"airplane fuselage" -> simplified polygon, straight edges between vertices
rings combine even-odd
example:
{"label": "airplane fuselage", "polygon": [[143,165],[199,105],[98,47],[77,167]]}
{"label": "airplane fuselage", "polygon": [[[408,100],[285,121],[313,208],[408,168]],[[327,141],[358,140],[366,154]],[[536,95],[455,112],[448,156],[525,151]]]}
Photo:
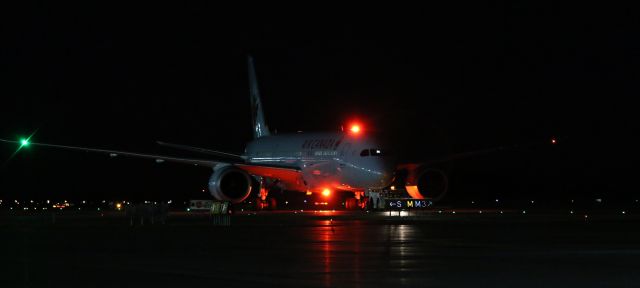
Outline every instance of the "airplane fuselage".
{"label": "airplane fuselage", "polygon": [[393,178],[394,165],[393,160],[389,158],[385,151],[373,138],[366,135],[338,132],[340,133],[302,133],[265,136],[254,140],[247,145],[245,152],[247,162],[258,164],[300,169],[306,190],[316,192],[325,189],[332,189],[354,191],[363,191],[367,189],[378,189],[389,186]]}

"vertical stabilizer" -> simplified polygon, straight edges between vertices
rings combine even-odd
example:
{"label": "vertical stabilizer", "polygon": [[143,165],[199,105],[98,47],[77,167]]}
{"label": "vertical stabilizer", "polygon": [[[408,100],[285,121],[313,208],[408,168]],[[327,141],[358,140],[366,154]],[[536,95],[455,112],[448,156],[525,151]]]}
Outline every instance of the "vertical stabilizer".
{"label": "vertical stabilizer", "polygon": [[266,127],[265,119],[261,102],[258,87],[253,60],[252,56],[248,56],[248,66],[250,93],[250,100],[252,117],[253,131],[254,139],[261,137],[271,135],[267,126]]}

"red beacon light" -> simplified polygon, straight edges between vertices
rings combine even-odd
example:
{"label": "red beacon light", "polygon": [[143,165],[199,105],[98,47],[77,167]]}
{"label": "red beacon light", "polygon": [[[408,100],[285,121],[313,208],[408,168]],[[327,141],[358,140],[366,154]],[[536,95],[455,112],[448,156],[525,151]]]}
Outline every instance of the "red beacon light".
{"label": "red beacon light", "polygon": [[356,134],[360,133],[362,129],[361,128],[359,124],[352,124],[350,128],[349,129],[350,132],[354,134]]}

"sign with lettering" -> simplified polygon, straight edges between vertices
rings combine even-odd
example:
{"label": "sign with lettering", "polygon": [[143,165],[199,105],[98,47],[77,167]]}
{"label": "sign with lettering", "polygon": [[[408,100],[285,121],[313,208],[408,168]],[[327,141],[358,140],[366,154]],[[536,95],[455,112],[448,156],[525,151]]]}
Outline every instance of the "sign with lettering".
{"label": "sign with lettering", "polygon": [[398,198],[393,199],[385,199],[386,209],[398,210],[419,209],[425,209],[430,208],[433,204],[432,200],[424,199]]}
{"label": "sign with lettering", "polygon": [[342,141],[342,139],[313,139],[309,140],[305,140],[302,145],[303,150],[304,149],[337,149],[337,148]]}

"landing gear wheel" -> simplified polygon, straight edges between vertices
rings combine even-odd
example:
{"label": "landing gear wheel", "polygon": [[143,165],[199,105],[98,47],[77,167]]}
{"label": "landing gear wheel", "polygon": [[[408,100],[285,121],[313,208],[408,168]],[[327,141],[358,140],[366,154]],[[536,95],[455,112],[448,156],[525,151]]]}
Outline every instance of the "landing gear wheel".
{"label": "landing gear wheel", "polygon": [[268,202],[268,206],[269,210],[276,210],[277,208],[277,200],[275,198],[271,197],[269,197]]}
{"label": "landing gear wheel", "polygon": [[347,198],[345,202],[345,208],[348,210],[356,210],[358,206],[357,203],[357,199],[353,198]]}
{"label": "landing gear wheel", "polygon": [[259,197],[256,200],[256,202],[255,207],[256,211],[261,211],[266,209],[267,207],[267,202]]}

